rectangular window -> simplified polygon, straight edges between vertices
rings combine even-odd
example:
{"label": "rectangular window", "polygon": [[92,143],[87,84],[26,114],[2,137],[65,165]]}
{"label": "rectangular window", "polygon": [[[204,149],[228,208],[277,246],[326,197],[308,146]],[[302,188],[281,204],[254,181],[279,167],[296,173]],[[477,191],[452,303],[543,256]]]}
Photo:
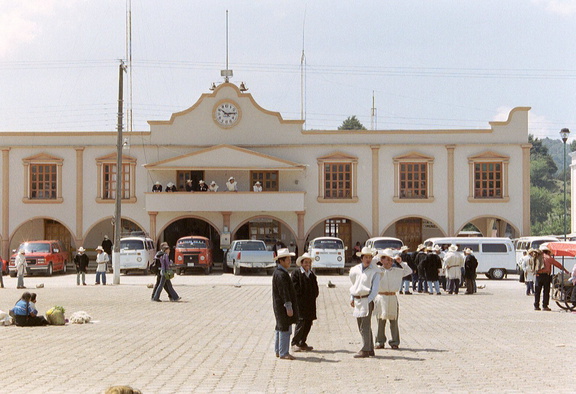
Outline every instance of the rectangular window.
{"label": "rectangular window", "polygon": [[324,163],[324,198],[329,199],[352,198],[352,163]]}
{"label": "rectangular window", "polygon": [[254,185],[258,180],[261,184],[263,191],[279,191],[279,175],[278,171],[251,171],[251,183],[250,187],[254,186]]}
{"label": "rectangular window", "polygon": [[506,244],[482,244],[482,251],[486,253],[507,253],[508,251]]}
{"label": "rectangular window", "polygon": [[496,162],[476,162],[474,165],[474,198],[502,198],[502,163]]}
{"label": "rectangular window", "polygon": [[30,199],[57,199],[57,165],[51,164],[30,164]]}
{"label": "rectangular window", "polygon": [[[103,166],[103,195],[102,193],[103,199],[116,199],[117,177],[117,164],[108,164],[104,163]],[[123,162],[122,167],[122,199],[130,199],[130,164],[124,164]]]}
{"label": "rectangular window", "polygon": [[399,187],[400,191],[400,198],[413,199],[423,199],[427,198],[427,163],[400,163],[400,170],[399,177],[400,183]]}

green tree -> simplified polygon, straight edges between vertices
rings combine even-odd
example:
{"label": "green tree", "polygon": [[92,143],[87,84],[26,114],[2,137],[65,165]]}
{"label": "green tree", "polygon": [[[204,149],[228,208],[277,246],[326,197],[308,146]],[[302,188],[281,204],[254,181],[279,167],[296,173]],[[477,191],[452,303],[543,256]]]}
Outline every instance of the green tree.
{"label": "green tree", "polygon": [[366,130],[366,129],[358,119],[357,119],[355,115],[349,117],[345,120],[343,122],[338,128],[338,130]]}

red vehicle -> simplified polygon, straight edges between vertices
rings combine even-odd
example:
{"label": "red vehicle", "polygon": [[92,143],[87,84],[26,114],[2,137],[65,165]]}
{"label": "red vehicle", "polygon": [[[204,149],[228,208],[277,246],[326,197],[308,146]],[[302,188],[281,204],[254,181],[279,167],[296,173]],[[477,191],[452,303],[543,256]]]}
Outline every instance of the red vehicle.
{"label": "red vehicle", "polygon": [[8,266],[8,261],[3,259],[1,259],[2,263],[2,275],[8,275],[9,271]]}
{"label": "red vehicle", "polygon": [[9,273],[11,277],[16,277],[15,257],[20,250],[24,250],[27,264],[27,274],[42,273],[50,276],[55,272],[59,272],[66,273],[69,255],[62,245],[60,241],[52,240],[40,240],[36,241],[30,241],[21,243],[19,247],[11,257],[9,267]]}
{"label": "red vehicle", "polygon": [[188,237],[183,237],[178,240],[175,249],[174,268],[178,274],[182,274],[189,270],[198,268],[202,268],[207,276],[211,272],[213,267],[212,250],[212,243],[208,238],[199,236],[186,236]]}

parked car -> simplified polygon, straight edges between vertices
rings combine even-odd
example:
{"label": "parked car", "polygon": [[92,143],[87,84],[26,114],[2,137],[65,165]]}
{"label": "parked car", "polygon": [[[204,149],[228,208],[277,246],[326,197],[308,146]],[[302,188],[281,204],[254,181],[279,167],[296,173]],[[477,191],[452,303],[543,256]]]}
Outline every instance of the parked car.
{"label": "parked car", "polygon": [[10,259],[9,268],[9,273],[11,277],[16,277],[16,272],[15,261],[16,255],[20,250],[24,250],[27,264],[27,274],[43,273],[49,276],[56,272],[66,273],[69,259],[69,253],[64,248],[60,241],[54,240],[40,240],[36,241],[30,241],[21,243]]}
{"label": "parked car", "polygon": [[227,253],[224,268],[225,272],[231,269],[235,275],[239,275],[242,268],[257,269],[266,269],[268,274],[272,274],[276,266],[274,258],[274,252],[267,250],[265,242],[260,240],[237,240],[232,242],[231,246]]}
{"label": "parked car", "polygon": [[404,245],[401,239],[390,237],[375,237],[367,240],[364,246],[373,249],[380,251],[389,248],[398,250]]}
{"label": "parked car", "polygon": [[455,244],[459,246],[459,251],[462,252],[466,248],[470,248],[478,261],[477,273],[484,273],[490,279],[501,280],[509,273],[517,273],[514,245],[509,238],[493,237],[453,237],[449,238],[430,238],[423,242],[428,247],[439,246]]}
{"label": "parked car", "polygon": [[9,267],[8,269],[9,264],[7,260],[3,259],[1,259],[2,263],[2,275],[8,275],[9,273]]}
{"label": "parked car", "polygon": [[178,239],[176,244],[175,251],[174,267],[177,273],[180,275],[190,270],[201,268],[207,276],[212,271],[213,267],[212,249],[213,247],[212,243],[208,238],[199,236],[188,236]]}
{"label": "parked car", "polygon": [[314,270],[321,269],[337,269],[340,275],[344,275],[345,259],[345,250],[347,249],[344,245],[343,241],[339,238],[333,237],[318,237],[309,242],[308,248],[308,252],[314,259],[312,266]]}
{"label": "parked car", "polygon": [[127,273],[133,271],[140,272],[147,274],[150,267],[154,259],[156,252],[153,240],[149,237],[143,235],[141,236],[132,236],[120,238],[120,273]]}

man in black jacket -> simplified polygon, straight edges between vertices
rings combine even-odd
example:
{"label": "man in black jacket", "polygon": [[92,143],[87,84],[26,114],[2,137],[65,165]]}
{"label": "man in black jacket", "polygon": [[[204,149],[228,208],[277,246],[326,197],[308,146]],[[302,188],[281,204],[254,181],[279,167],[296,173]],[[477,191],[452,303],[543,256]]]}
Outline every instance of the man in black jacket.
{"label": "man in black jacket", "polygon": [[82,278],[82,285],[86,285],[85,281],[85,277],[89,263],[89,257],[84,253],[85,249],[81,246],[80,246],[77,253],[73,259],[76,268],[77,274],[77,285],[80,285],[80,278]]}
{"label": "man in black jacket", "polygon": [[295,269],[291,275],[292,280],[296,293],[298,306],[299,318],[297,322],[294,336],[292,340],[292,344],[294,352],[309,351],[313,350],[313,347],[307,345],[306,341],[312,325],[313,321],[317,319],[316,312],[316,299],[319,294],[319,290],[316,275],[311,271],[312,261],[312,257],[309,253],[305,253],[296,260],[296,264],[299,268]]}
{"label": "man in black jacket", "polygon": [[430,248],[426,249],[428,253],[424,262],[424,268],[427,282],[428,286],[428,291],[431,296],[435,288],[436,291],[436,295],[440,295],[439,276],[439,271],[442,267],[442,260],[438,254],[440,248],[437,244],[434,249]]}
{"label": "man in black jacket", "polygon": [[289,252],[288,248],[282,248],[277,251],[275,259],[278,265],[273,274],[272,283],[273,308],[276,321],[275,334],[275,349],[276,357],[283,359],[292,360],[296,359],[289,353],[290,342],[291,325],[298,321],[298,307],[295,289],[288,272],[291,262],[291,257],[296,255]]}

